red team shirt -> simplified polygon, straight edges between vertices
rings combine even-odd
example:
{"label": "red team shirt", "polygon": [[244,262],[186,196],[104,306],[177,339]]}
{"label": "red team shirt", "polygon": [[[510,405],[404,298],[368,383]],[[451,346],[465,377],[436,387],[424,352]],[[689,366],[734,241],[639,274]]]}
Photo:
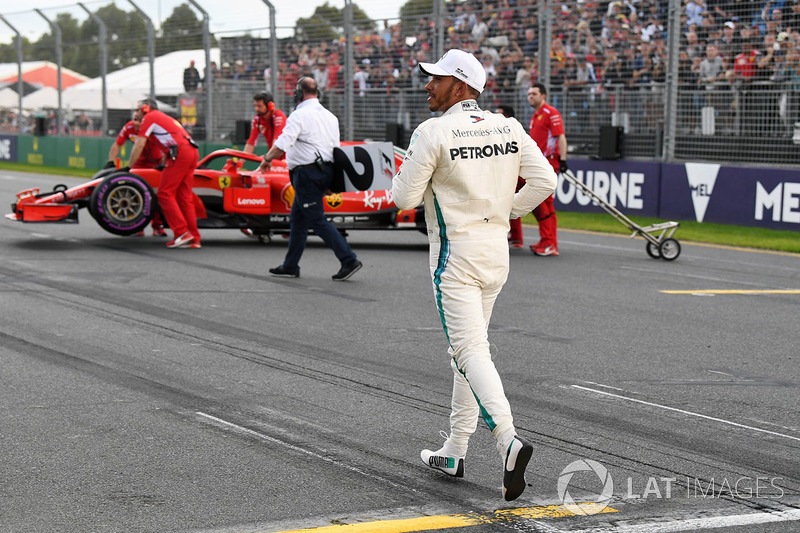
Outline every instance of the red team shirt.
{"label": "red team shirt", "polygon": [[[160,164],[163,156],[165,152],[161,146],[153,138],[148,140],[141,155],[132,168],[153,168]],[[139,127],[137,127],[133,121],[128,121],[120,131],[115,141],[117,145],[122,146],[129,140],[134,143],[139,132]]]}
{"label": "red team shirt", "polygon": [[271,115],[267,117],[262,117],[256,114],[251,122],[251,132],[247,144],[251,144],[255,147],[259,134],[262,134],[267,143],[267,149],[271,148],[274,142],[282,132],[285,126],[287,118],[283,112],[277,109],[273,109]]}
{"label": "red team shirt", "polygon": [[142,134],[148,137],[148,146],[151,140],[159,142],[163,147],[163,151],[167,151],[169,147],[175,145],[181,146],[192,145],[189,141],[190,137],[184,128],[178,121],[162,112],[154,110],[144,115],[140,130]]}
{"label": "red team shirt", "polygon": [[734,70],[738,77],[744,80],[753,80],[755,77],[757,68],[756,63],[759,54],[757,50],[752,50],[749,52],[745,52],[738,54],[735,58]]}
{"label": "red team shirt", "polygon": [[559,166],[559,152],[557,139],[560,135],[565,133],[562,118],[559,112],[553,107],[545,103],[531,118],[529,126],[530,135],[545,156],[557,170]]}

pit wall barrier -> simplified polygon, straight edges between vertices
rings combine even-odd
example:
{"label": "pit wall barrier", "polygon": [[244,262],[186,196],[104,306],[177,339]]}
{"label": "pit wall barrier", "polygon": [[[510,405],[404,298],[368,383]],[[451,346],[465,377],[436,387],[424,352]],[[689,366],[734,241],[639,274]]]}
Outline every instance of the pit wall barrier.
{"label": "pit wall barrier", "polygon": [[[568,159],[569,165],[575,175],[609,203],[627,215],[660,218],[666,220],[685,220],[796,231],[800,230],[800,171],[785,169],[726,166],[709,163],[667,163],[618,160]],[[77,137],[40,137],[20,135],[0,135],[0,161],[10,161],[34,165],[86,169],[100,169],[105,163],[112,139]],[[560,177],[555,197],[556,210],[579,212],[604,212],[598,206],[592,205],[592,199],[576,190],[574,186]],[[200,143],[200,156],[231,145]],[[125,160],[132,144],[126,143],[120,156]]]}
{"label": "pit wall barrier", "polygon": [[[800,171],[784,169],[726,166],[708,163],[672,163],[567,159],[570,168],[577,178],[610,204],[629,216],[657,217],[666,220],[682,220],[800,231]],[[577,191],[575,187],[560,176],[555,198],[556,210],[576,212],[603,212],[601,208],[592,204],[591,198]]]}
{"label": "pit wall barrier", "polygon": [[[105,165],[110,147],[115,140],[111,138],[97,138],[89,137],[10,135],[0,135],[0,161],[24,163],[37,166],[50,166],[89,170],[100,169]],[[228,145],[200,142],[199,147],[200,157],[218,149],[232,147]],[[125,162],[132,147],[132,143],[128,142],[121,148],[120,157]],[[265,148],[261,147],[257,152],[265,152]]]}

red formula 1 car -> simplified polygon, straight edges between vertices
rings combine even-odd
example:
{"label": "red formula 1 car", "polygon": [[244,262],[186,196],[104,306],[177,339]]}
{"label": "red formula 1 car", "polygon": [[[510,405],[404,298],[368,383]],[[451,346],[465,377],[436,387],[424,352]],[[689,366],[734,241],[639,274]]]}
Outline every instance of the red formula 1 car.
{"label": "red formula 1 car", "polygon": [[[275,160],[268,172],[257,172],[262,157],[229,148],[210,153],[200,161],[194,173],[193,187],[199,227],[203,229],[230,228],[247,230],[264,242],[269,242],[272,234],[289,232],[289,213],[295,195],[285,162]],[[51,192],[43,193],[37,188],[20,191],[7,219],[24,222],[58,222],[77,223],[79,210],[85,207],[102,228],[116,235],[132,235],[144,229],[158,211],[156,194],[160,181],[160,169],[134,169],[126,173],[112,169],[99,171],[91,180],[71,188],[58,184]],[[425,232],[424,214],[421,206],[413,210],[397,210],[391,198],[391,179],[402,160],[402,151],[387,143],[342,143],[342,147],[335,150],[336,177],[332,186],[333,193],[325,197],[325,213],[340,231],[355,229],[416,229]],[[255,170],[246,170],[246,165]]]}

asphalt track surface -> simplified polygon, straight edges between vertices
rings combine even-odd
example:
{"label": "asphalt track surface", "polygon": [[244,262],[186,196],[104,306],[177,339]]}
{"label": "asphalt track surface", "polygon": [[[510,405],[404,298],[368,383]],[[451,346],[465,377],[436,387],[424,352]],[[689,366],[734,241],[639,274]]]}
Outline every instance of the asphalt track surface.
{"label": "asphalt track surface", "polygon": [[[415,232],[352,232],[349,239],[365,266],[347,283],[330,281],[339,266],[331,252],[313,237],[303,258],[300,279],[272,278],[266,270],[281,263],[286,244],[280,240],[266,247],[232,230],[205,231],[201,250],[167,250],[160,238],[119,237],[106,233],[83,211],[79,225],[33,225],[0,220],[0,532],[111,532],[446,531],[472,533],[515,530],[524,532],[797,531],[800,527],[800,376],[798,330],[800,311],[800,256],[683,244],[683,254],[673,263],[647,257],[643,240],[561,231],[560,257],[536,258],[527,250],[512,250],[510,278],[496,306],[489,334],[519,432],[535,444],[524,495],[511,503],[501,500],[502,466],[490,433],[481,426],[471,442],[464,479],[450,479],[420,463],[419,449],[440,446],[439,430],[447,430],[452,375],[431,293],[425,236]],[[0,198],[5,211],[19,189],[74,180],[0,171]],[[537,232],[525,227],[529,244]]]}

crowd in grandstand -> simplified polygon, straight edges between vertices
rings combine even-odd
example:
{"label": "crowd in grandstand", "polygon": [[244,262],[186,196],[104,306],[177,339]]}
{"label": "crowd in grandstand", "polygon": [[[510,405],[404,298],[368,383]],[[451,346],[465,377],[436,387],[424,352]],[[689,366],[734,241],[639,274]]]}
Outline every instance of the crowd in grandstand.
{"label": "crowd in grandstand", "polygon": [[[800,121],[800,0],[682,0],[678,77],[681,90],[710,94],[689,96],[693,110],[710,105],[728,107],[735,105],[735,100],[715,93],[743,88],[759,89],[780,87],[787,94],[780,103],[789,122]],[[638,90],[666,81],[668,44],[666,0],[586,0],[573,3],[553,3],[552,38],[550,45],[550,88],[553,95],[583,93],[590,87],[593,95],[611,89]],[[446,2],[444,49],[458,48],[474,52],[487,70],[486,107],[506,102],[509,94],[523,95],[530,85],[539,80],[539,0],[468,0]],[[436,28],[430,15],[414,19],[414,27],[383,21],[377,31],[357,33],[354,40],[354,85],[359,96],[371,92],[423,87],[426,81],[417,75],[416,64],[438,60],[433,49]],[[284,38],[279,44],[279,91],[290,97],[300,76],[313,76],[322,92],[343,88],[344,37],[333,41],[307,42]],[[218,79],[256,80],[271,88],[271,67],[266,56],[257,63],[233,57],[210,69]],[[184,77],[187,91],[204,89],[201,76]]]}
{"label": "crowd in grandstand", "polygon": [[[729,83],[767,82],[790,82],[800,88],[800,0],[755,1],[739,0],[684,0],[681,21],[679,81],[686,87],[702,89]],[[556,3],[550,47],[551,69],[550,82],[553,88],[619,85],[631,88],[665,80],[667,61],[667,3],[659,0],[628,0],[607,2]],[[446,41],[444,48],[458,48],[473,51],[488,71],[487,92],[496,94],[515,88],[526,88],[538,79],[538,2],[534,0],[468,0],[464,2],[448,2]],[[423,82],[413,73],[419,61],[434,61],[432,50],[434,27],[432,18],[420,17],[416,28],[404,28],[400,22],[392,25],[385,21],[378,32],[357,34],[355,45],[355,81],[359,90],[417,87]],[[342,87],[342,43],[304,44],[289,40],[282,43],[279,86],[290,95],[299,75],[313,76],[323,90]],[[248,65],[239,60],[232,66],[226,62],[218,73],[221,78],[270,79],[269,65]]]}

